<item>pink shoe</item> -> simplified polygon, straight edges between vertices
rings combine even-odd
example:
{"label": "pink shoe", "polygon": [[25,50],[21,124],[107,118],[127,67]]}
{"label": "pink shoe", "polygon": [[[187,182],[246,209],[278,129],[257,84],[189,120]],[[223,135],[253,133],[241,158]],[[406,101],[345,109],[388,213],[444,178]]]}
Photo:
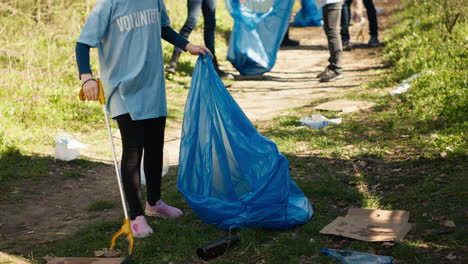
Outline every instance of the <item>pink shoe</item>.
{"label": "pink shoe", "polygon": [[138,238],[142,238],[147,236],[154,232],[153,231],[151,227],[148,224],[144,216],[142,215],[135,217],[135,220],[131,220],[131,226],[132,232],[134,237]]}
{"label": "pink shoe", "polygon": [[159,217],[173,219],[177,218],[183,215],[183,212],[179,209],[168,205],[161,200],[160,200],[153,206],[149,205],[148,201],[146,204],[145,214],[148,216]]}

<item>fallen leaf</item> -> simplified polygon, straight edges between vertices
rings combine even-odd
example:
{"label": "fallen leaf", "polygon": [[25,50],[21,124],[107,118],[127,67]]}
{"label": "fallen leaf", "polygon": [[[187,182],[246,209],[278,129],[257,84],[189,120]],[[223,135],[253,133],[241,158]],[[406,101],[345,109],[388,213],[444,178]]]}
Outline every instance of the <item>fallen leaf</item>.
{"label": "fallen leaf", "polygon": [[456,226],[454,222],[455,221],[448,220],[444,222],[444,225],[448,227],[455,227]]}
{"label": "fallen leaf", "polygon": [[440,178],[441,177],[437,177],[433,180],[436,182],[441,183],[448,183],[448,181]]}
{"label": "fallen leaf", "polygon": [[399,189],[405,187],[405,185],[404,184],[400,184],[396,186],[395,185],[395,189]]}
{"label": "fallen leaf", "polygon": [[451,253],[445,257],[450,260],[455,260],[457,257]]}
{"label": "fallen leaf", "polygon": [[118,250],[106,248],[102,248],[104,249],[94,251],[94,255],[97,257],[119,257],[122,251]]}
{"label": "fallen leaf", "polygon": [[383,242],[382,245],[386,247],[391,247],[395,245],[397,243],[389,242]]}

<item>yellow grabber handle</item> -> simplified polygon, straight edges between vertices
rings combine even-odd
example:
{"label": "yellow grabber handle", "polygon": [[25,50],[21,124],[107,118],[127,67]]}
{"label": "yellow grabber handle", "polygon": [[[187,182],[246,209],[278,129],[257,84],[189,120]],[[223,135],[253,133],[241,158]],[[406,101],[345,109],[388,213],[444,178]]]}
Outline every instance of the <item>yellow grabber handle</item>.
{"label": "yellow grabber handle", "polygon": [[[99,92],[98,96],[98,100],[102,106],[103,105],[106,104],[106,101],[102,84],[101,80],[98,78],[96,81],[98,85]],[[79,98],[81,101],[85,101],[87,99],[84,93],[83,89],[82,88],[79,92]]]}
{"label": "yellow grabber handle", "polygon": [[124,222],[120,230],[117,233],[116,232],[112,238],[111,242],[110,249],[114,249],[116,245],[116,241],[118,237],[122,235],[126,235],[127,239],[129,242],[129,247],[128,252],[129,250],[129,255],[132,254],[133,249],[134,245],[134,238],[131,230],[130,219],[125,217]]}
{"label": "yellow grabber handle", "polygon": [[[123,188],[122,188],[120,172],[118,168],[112,136],[106,110],[105,107],[106,101],[102,84],[101,80],[99,78],[95,81],[97,82],[99,91],[98,100],[103,107],[103,111],[105,116],[107,128],[109,133],[111,146],[113,151],[113,155],[118,182],[125,216],[123,224],[118,232],[113,235],[111,242],[110,249],[114,249],[116,245],[116,239],[122,235],[126,236],[129,243],[129,250],[128,248],[129,255],[132,254],[134,246],[134,239],[133,234],[131,230],[131,222],[128,216],[126,205],[124,201],[125,199],[123,193]],[[79,93],[79,99],[84,102],[87,99],[82,88]]]}

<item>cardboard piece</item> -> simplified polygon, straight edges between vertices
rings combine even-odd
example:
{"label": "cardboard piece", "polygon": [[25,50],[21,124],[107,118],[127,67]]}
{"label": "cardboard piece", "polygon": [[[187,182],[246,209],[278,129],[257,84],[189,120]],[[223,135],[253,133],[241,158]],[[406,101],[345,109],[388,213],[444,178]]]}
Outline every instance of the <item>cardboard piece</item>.
{"label": "cardboard piece", "polygon": [[411,224],[408,223],[409,217],[409,212],[402,210],[372,210],[357,208],[349,208],[346,217],[339,217],[321,230],[320,233],[325,234],[329,234],[342,236],[364,241],[372,242],[385,241],[392,241],[399,242],[404,238],[411,228]]}
{"label": "cardboard piece", "polygon": [[333,101],[327,102],[316,106],[314,109],[321,110],[332,111],[353,112],[361,110],[370,108],[375,105],[375,103],[364,101],[339,100],[335,100]]}
{"label": "cardboard piece", "polygon": [[59,257],[55,257],[47,262],[47,264],[121,264],[124,260],[124,258],[77,258]]}

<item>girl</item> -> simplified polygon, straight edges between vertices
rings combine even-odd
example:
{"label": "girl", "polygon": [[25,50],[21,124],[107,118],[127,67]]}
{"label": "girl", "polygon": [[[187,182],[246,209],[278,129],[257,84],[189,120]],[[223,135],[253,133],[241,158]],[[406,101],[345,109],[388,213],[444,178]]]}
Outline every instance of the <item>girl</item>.
{"label": "girl", "polygon": [[[165,123],[167,114],[161,38],[194,55],[212,54],[206,47],[191,44],[171,28],[163,0],[99,0],[91,11],[76,45],[76,57],[84,94],[90,100],[98,100],[98,87],[90,68],[89,50],[92,46],[98,48],[102,82],[107,99],[106,107],[112,118],[116,120],[121,134],[123,150],[121,163],[122,179],[126,198],[129,205],[132,231],[135,237],[144,237],[153,232],[143,215],[160,216],[167,218],[177,218],[183,214],[181,210],[166,204],[161,200],[161,180]],[[145,153],[143,163],[147,186],[147,198],[145,212],[140,202],[140,167],[143,149]]]}

